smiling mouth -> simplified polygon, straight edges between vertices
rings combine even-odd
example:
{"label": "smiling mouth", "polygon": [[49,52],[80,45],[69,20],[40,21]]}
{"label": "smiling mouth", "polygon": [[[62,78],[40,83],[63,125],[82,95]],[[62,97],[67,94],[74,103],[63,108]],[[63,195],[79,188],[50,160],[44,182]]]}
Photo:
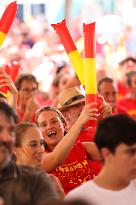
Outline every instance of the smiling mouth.
{"label": "smiling mouth", "polygon": [[35,158],[37,161],[42,161],[43,157],[43,155],[36,155]]}
{"label": "smiling mouth", "polygon": [[52,132],[48,132],[48,137],[52,137],[56,136],[56,131],[50,131]]}

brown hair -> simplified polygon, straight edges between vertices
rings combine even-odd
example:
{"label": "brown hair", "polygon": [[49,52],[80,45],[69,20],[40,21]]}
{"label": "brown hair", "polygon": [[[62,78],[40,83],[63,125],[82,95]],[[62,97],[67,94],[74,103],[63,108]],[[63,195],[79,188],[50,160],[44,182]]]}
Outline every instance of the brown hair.
{"label": "brown hair", "polygon": [[[49,110],[56,112],[58,115],[60,119],[64,126],[65,124],[66,126],[66,121],[64,117],[60,111],[56,108],[52,106],[47,106],[40,108],[35,114],[35,121],[38,126],[39,126],[38,123],[38,118],[41,113],[45,111],[51,111]],[[63,133],[66,134],[66,133],[67,132]]]}
{"label": "brown hair", "polygon": [[19,124],[18,124],[15,129],[15,146],[17,147],[21,147],[22,146],[22,142],[24,134],[28,129],[33,127],[37,127],[37,125],[33,123],[28,122],[24,122]]}
{"label": "brown hair", "polygon": [[24,80],[29,81],[30,81],[34,82],[37,86],[38,89],[38,83],[36,78],[34,78],[36,77],[31,74],[22,74],[20,75],[19,76],[16,81],[15,84],[16,87],[18,91],[21,89],[21,85]]}

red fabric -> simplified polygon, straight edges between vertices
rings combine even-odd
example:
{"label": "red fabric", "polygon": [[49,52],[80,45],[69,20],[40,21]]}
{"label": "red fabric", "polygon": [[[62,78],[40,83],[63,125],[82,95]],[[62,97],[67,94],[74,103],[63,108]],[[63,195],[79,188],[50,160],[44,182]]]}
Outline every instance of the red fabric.
{"label": "red fabric", "polygon": [[126,108],[125,107],[118,104],[117,104],[115,108],[112,112],[114,114],[127,114],[128,116],[128,112]]}
{"label": "red fabric", "polygon": [[63,164],[64,165],[62,165],[58,167],[53,171],[51,173],[58,177],[64,189],[65,193],[67,193],[71,190],[75,188],[85,182],[91,179],[92,177],[91,169],[90,166],[89,161],[87,158],[87,153],[84,147],[81,142],[79,142],[75,144],[69,155]]}
{"label": "red fabric", "polygon": [[6,34],[7,34],[15,17],[17,10],[17,4],[15,0],[14,2],[10,3],[5,10],[0,20],[0,31],[1,31]]}
{"label": "red fabric", "polygon": [[84,38],[84,46],[85,54],[85,58],[95,58],[95,21],[94,23],[86,24],[85,23],[83,24]]}
{"label": "red fabric", "polygon": [[[86,129],[88,128],[82,130],[79,135],[77,139],[77,141],[86,142],[93,142],[94,140],[94,136],[96,127],[92,127],[94,128],[90,128]],[[92,160],[88,163],[90,163],[91,171],[93,176],[97,176],[100,171],[102,166],[100,162],[98,161],[92,161]]]}
{"label": "red fabric", "polygon": [[77,141],[86,142],[93,142],[94,140],[94,135],[96,127],[92,127],[94,128],[86,128],[81,131],[77,139]]}
{"label": "red fabric", "polygon": [[118,100],[120,100],[124,98],[129,92],[129,88],[127,86],[123,86],[120,82],[117,83],[118,91],[118,95],[117,96]]}
{"label": "red fabric", "polygon": [[10,63],[3,66],[3,67],[8,75],[10,75],[10,76],[12,79],[15,84],[15,82],[17,77],[19,73],[20,68],[20,64],[16,63]]}
{"label": "red fabric", "polygon": [[[22,119],[23,121],[24,114],[25,113],[21,112],[17,109],[16,109],[18,117],[18,123],[21,123]],[[35,116],[33,116],[31,120],[31,122],[35,123]]]}
{"label": "red fabric", "polygon": [[[19,73],[20,68],[20,64],[14,63],[9,63],[11,64],[7,64],[3,66],[3,68],[8,75],[10,75],[10,76],[14,83],[15,83],[17,77]],[[0,88],[0,91],[4,93],[6,93],[10,90],[9,87],[5,86],[5,87]],[[3,77],[0,77],[0,79],[3,79]]]}
{"label": "red fabric", "polygon": [[66,52],[68,53],[72,53],[70,52],[77,50],[76,46],[72,38],[66,25],[66,21],[65,19],[63,20],[59,23],[55,24],[51,24],[51,25],[57,33],[60,39],[62,44],[63,44],[64,47]]}
{"label": "red fabric", "polygon": [[120,101],[119,100],[119,105],[124,106],[127,110],[129,115],[135,119],[136,119],[136,99],[132,99],[132,98],[127,97],[125,98]]}

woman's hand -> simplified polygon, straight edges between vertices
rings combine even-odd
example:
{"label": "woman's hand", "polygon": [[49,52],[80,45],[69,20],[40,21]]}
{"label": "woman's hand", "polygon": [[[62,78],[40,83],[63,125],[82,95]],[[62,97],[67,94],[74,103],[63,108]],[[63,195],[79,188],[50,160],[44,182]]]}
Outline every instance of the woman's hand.
{"label": "woman's hand", "polygon": [[86,105],[85,106],[80,115],[78,119],[78,121],[82,126],[88,122],[90,120],[97,120],[98,116],[99,116],[98,111],[99,110],[95,107],[97,107],[97,103],[93,102],[91,103],[90,103]]}

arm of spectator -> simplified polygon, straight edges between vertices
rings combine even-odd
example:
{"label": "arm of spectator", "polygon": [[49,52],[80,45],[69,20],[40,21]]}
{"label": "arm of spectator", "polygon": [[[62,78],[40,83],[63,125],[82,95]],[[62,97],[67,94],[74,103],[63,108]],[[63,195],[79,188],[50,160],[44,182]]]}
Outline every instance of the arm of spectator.
{"label": "arm of spectator", "polygon": [[58,178],[59,177],[54,176],[56,175],[50,174],[49,175],[49,176],[51,183],[59,197],[62,199],[64,199],[65,195],[65,193],[60,181]]}
{"label": "arm of spectator", "polygon": [[37,110],[38,108],[39,110],[39,105],[37,101],[36,100],[35,96],[32,96],[28,101],[26,107],[26,108],[22,121],[30,121],[31,122],[34,115]]}
{"label": "arm of spectator", "polygon": [[95,143],[91,142],[84,142],[81,144],[83,144],[87,152],[90,159],[93,160],[101,160],[101,158],[98,148],[97,148]]}
{"label": "arm of spectator", "polygon": [[77,120],[66,135],[62,139],[57,145],[52,152],[48,153],[45,153],[42,165],[43,169],[47,171],[50,171],[58,166],[63,163],[66,158],[71,150],[83,126],[90,120],[97,120],[98,114],[97,115],[98,110],[94,107],[98,104],[96,103],[91,103],[86,105],[81,113],[81,114]]}
{"label": "arm of spectator", "polygon": [[5,87],[5,86],[9,88],[10,96],[9,102],[8,102],[10,106],[13,106],[11,107],[16,108],[17,105],[18,93],[17,89],[10,76],[11,75],[9,75],[4,71],[5,70],[1,68],[0,77],[1,78],[0,81],[0,87]]}

